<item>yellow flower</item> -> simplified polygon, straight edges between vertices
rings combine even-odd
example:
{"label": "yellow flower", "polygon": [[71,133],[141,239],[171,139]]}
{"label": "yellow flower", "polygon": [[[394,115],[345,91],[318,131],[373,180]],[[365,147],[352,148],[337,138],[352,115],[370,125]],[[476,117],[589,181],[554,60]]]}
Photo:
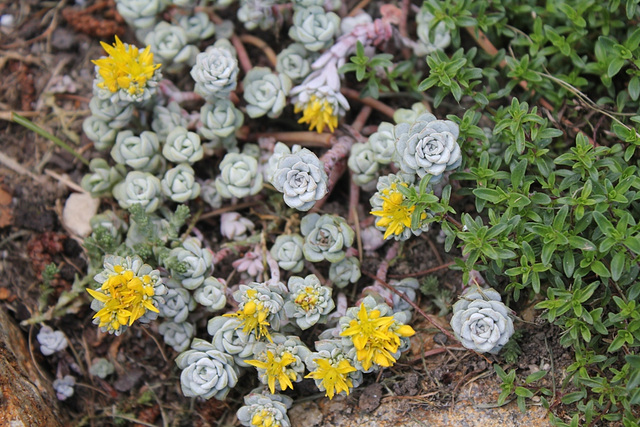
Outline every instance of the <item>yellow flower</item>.
{"label": "yellow flower", "polygon": [[272,394],[275,394],[275,382],[278,381],[281,390],[284,391],[288,387],[294,389],[291,380],[295,380],[297,376],[296,372],[292,369],[287,369],[287,366],[296,361],[296,359],[290,352],[286,351],[281,355],[277,357],[272,351],[268,350],[266,352],[266,361],[258,360],[247,360],[246,363],[260,369],[265,370],[264,374],[267,378],[267,384]]}
{"label": "yellow flower", "polygon": [[[397,188],[397,184],[393,183],[389,188],[382,190],[382,197],[383,202],[381,210],[371,211],[370,214],[380,217],[376,222],[376,226],[387,228],[383,237],[386,239],[390,236],[395,235],[399,235],[403,232],[405,228],[410,228],[411,224],[411,216],[415,209],[415,205],[410,207],[403,204],[405,202],[405,198],[401,192]],[[405,182],[400,184],[407,187]],[[427,217],[424,213],[422,216]]]}
{"label": "yellow flower", "polygon": [[251,426],[260,427],[277,427],[282,425],[278,420],[276,420],[274,416],[274,412],[267,409],[262,409],[262,410],[254,414],[251,420]]}
{"label": "yellow flower", "polygon": [[242,323],[243,332],[248,335],[254,332],[257,339],[265,337],[272,343],[272,339],[268,330],[270,323],[266,320],[270,313],[269,309],[263,305],[265,304],[257,298],[257,291],[254,289],[250,289],[246,291],[246,293],[249,299],[244,305],[244,306],[235,313],[224,314],[225,317],[237,317]]}
{"label": "yellow flower", "polygon": [[390,316],[380,317],[381,313],[376,309],[368,311],[364,304],[361,303],[357,318],[350,321],[349,326],[339,335],[351,338],[356,349],[357,358],[362,364],[364,370],[370,369],[373,363],[385,367],[392,366],[396,361],[392,354],[397,352],[400,345],[400,336],[407,337],[412,336],[415,332],[409,325],[403,325],[394,327],[395,319]]}
{"label": "yellow flower", "polygon": [[98,83],[98,87],[114,92],[123,89],[131,95],[137,95],[142,94],[145,88],[147,81],[153,77],[155,70],[159,68],[160,64],[153,64],[153,53],[150,52],[150,45],[141,51],[136,47],[131,45],[125,46],[116,35],[115,40],[115,44],[111,46],[103,42],[100,43],[109,56],[107,57],[92,61],[98,68],[98,73],[103,80],[102,82]]}
{"label": "yellow flower", "polygon": [[305,311],[309,311],[313,309],[317,304],[319,299],[320,293],[316,288],[309,286],[304,287],[304,291],[297,295],[294,301],[299,306]]}
{"label": "yellow flower", "polygon": [[339,393],[344,391],[348,396],[353,385],[351,379],[348,378],[348,374],[357,370],[351,365],[347,359],[343,359],[336,363],[332,363],[326,359],[313,359],[317,366],[316,370],[308,374],[305,378],[312,378],[316,380],[321,380],[321,385],[326,389],[326,396],[332,399],[335,393]]}
{"label": "yellow flower", "polygon": [[98,290],[86,289],[89,294],[104,305],[92,318],[99,319],[98,325],[110,332],[119,332],[122,326],[130,326],[149,310],[158,313],[159,311],[152,302],[155,292],[151,276],[145,275],[141,278],[136,276],[132,270],[125,270],[123,266],[117,265],[113,267],[115,274],[111,274]]}
{"label": "yellow flower", "polygon": [[312,95],[306,105],[296,104],[293,111],[296,113],[303,111],[303,115],[298,121],[298,123],[305,123],[309,124],[309,130],[316,129],[318,133],[321,133],[327,125],[332,133],[338,125],[338,112],[334,110],[329,101],[323,98],[319,98],[315,95]]}

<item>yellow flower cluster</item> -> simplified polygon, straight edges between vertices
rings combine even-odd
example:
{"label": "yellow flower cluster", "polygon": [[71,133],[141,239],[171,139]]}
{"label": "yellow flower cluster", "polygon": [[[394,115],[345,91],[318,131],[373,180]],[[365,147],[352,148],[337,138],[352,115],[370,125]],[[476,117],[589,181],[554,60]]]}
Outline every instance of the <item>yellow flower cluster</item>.
{"label": "yellow flower cluster", "polygon": [[332,399],[335,394],[344,391],[348,396],[353,385],[351,379],[348,378],[348,374],[357,370],[351,365],[347,359],[343,359],[338,362],[332,362],[326,359],[313,359],[318,368],[304,377],[307,378],[312,378],[316,380],[321,380],[321,384],[326,390],[326,396]]}
{"label": "yellow flower cluster", "polygon": [[152,298],[155,294],[153,279],[148,275],[136,276],[132,270],[126,269],[121,265],[114,265],[115,274],[111,274],[98,290],[87,288],[87,292],[104,306],[94,315],[94,319],[99,319],[99,327],[104,328],[111,333],[119,334],[123,326],[131,326],[137,320],[145,314],[147,310],[159,313],[158,309],[154,304]]}
{"label": "yellow flower cluster", "polygon": [[401,342],[400,337],[410,337],[416,333],[410,325],[400,325],[396,324],[395,320],[392,316],[381,317],[381,311],[376,309],[368,311],[363,302],[360,307],[357,318],[350,321],[349,327],[342,331],[341,336],[351,337],[357,352],[357,360],[361,362],[362,366],[365,371],[370,369],[373,363],[383,367],[389,367],[393,365],[396,360],[392,355],[397,352]]}
{"label": "yellow flower cluster", "polygon": [[318,133],[322,133],[326,125],[332,133],[337,128],[338,122],[338,112],[334,110],[329,101],[325,98],[319,98],[315,95],[312,95],[306,105],[296,104],[293,112],[298,113],[303,110],[303,115],[298,121],[298,123],[305,123],[309,124],[309,130],[313,130],[316,129]]}
{"label": "yellow flower cluster", "polygon": [[267,376],[267,384],[272,394],[274,394],[276,381],[278,381],[281,390],[285,391],[288,387],[293,389],[293,385],[291,381],[296,379],[297,375],[294,370],[286,367],[296,361],[294,356],[288,351],[283,352],[282,355],[276,356],[272,351],[268,350],[266,352],[266,360],[247,360],[246,363],[260,369],[266,370],[264,374]]}
{"label": "yellow flower cluster", "polygon": [[103,42],[100,43],[109,56],[107,57],[92,61],[98,68],[98,74],[104,80],[98,84],[98,87],[114,92],[122,89],[131,95],[137,95],[142,94],[148,81],[152,78],[155,72],[161,65],[153,63],[153,53],[150,52],[150,45],[140,52],[137,47],[130,45],[125,46],[116,35],[115,40],[115,44],[111,46]]}
{"label": "yellow flower cluster", "polygon": [[315,288],[311,286],[305,286],[304,291],[297,295],[294,301],[297,305],[301,307],[305,311],[310,311],[315,307],[319,300],[320,292]]}
{"label": "yellow flower cluster", "polygon": [[[376,222],[376,226],[386,228],[384,239],[393,235],[399,235],[403,232],[405,228],[410,228],[411,224],[411,216],[415,209],[415,206],[408,206],[404,205],[405,199],[404,195],[397,189],[397,184],[394,183],[388,188],[383,189],[381,197],[383,200],[382,209],[370,212],[372,215],[380,217]],[[399,184],[407,187],[406,183]]]}
{"label": "yellow flower cluster", "polygon": [[281,426],[280,421],[276,419],[274,415],[274,411],[267,409],[262,409],[262,410],[254,414],[251,420],[251,426],[258,427],[277,427]]}
{"label": "yellow flower cluster", "polygon": [[243,332],[248,335],[254,332],[257,339],[265,337],[270,341],[272,341],[269,331],[270,323],[266,320],[270,313],[269,309],[265,307],[263,302],[258,299],[258,291],[254,289],[248,289],[246,292],[248,299],[244,306],[235,313],[225,314],[222,316],[229,317],[235,317],[241,320]]}

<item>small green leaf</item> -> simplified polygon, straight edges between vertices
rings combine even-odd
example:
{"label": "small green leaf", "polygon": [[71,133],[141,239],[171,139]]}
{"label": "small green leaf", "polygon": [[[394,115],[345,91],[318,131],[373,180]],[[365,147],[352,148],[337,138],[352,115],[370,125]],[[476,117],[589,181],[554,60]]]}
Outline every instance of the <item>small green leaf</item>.
{"label": "small green leaf", "polygon": [[529,384],[538,380],[542,378],[547,374],[547,370],[541,370],[529,375],[525,380],[525,384]]}
{"label": "small green leaf", "polygon": [[584,398],[585,396],[585,392],[583,391],[575,391],[577,392],[572,392],[565,395],[561,398],[562,403],[567,404],[571,404],[576,402]]}
{"label": "small green leaf", "polygon": [[618,281],[624,271],[625,264],[626,260],[626,256],[624,252],[620,251],[615,254],[611,262],[611,276],[614,281]]}

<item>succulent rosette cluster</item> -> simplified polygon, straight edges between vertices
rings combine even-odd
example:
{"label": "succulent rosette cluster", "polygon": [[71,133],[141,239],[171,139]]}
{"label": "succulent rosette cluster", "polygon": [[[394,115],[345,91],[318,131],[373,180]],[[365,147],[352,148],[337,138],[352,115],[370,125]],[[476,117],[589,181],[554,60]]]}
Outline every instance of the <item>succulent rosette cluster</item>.
{"label": "succulent rosette cluster", "polygon": [[289,290],[284,306],[285,313],[290,320],[294,320],[299,327],[303,330],[308,329],[317,323],[322,323],[326,322],[327,315],[334,309],[335,305],[331,297],[332,293],[331,288],[322,285],[316,275],[311,274],[305,277],[294,276],[290,277],[287,285]]}
{"label": "succulent rosette cluster", "polygon": [[160,105],[153,106],[153,119],[151,125],[151,127],[161,141],[166,141],[168,134],[174,129],[178,127],[186,128],[188,125],[187,112],[181,108],[177,102],[173,101],[166,106]]}
{"label": "succulent rosette cluster", "polygon": [[247,102],[247,114],[252,118],[260,117],[266,115],[271,118],[278,118],[287,104],[287,97],[292,87],[292,81],[287,75],[273,73],[268,67],[253,67],[246,75],[243,81],[244,91],[244,97]]}
{"label": "succulent rosette cluster", "polygon": [[238,369],[232,356],[219,351],[210,343],[204,340],[195,338],[189,350],[180,354],[176,359],[176,364],[181,370],[180,382],[183,394],[188,397],[200,397],[206,399],[214,397],[219,400],[223,400],[238,381]]}
{"label": "succulent rosette cluster", "polygon": [[448,47],[451,42],[451,35],[445,23],[441,21],[434,26],[431,21],[436,17],[423,7],[416,15],[418,41],[413,47],[415,53],[419,56],[425,56],[436,51],[441,51]]}
{"label": "succulent rosette cluster", "polygon": [[202,242],[198,239],[194,237],[189,237],[183,241],[181,245],[171,250],[168,257],[169,267],[173,278],[179,281],[184,288],[191,290],[195,289],[201,285],[213,270],[213,253],[208,249],[202,247]]}
{"label": "succulent rosette cluster", "polygon": [[205,307],[211,312],[223,309],[226,304],[226,297],[225,292],[226,286],[219,280],[211,276],[205,279],[201,286],[198,287],[194,292],[193,297],[196,302]]}
{"label": "succulent rosette cluster", "polygon": [[90,161],[89,168],[91,173],[84,176],[81,182],[82,188],[90,192],[93,197],[98,197],[110,193],[113,187],[124,179],[127,173],[126,168],[122,165],[110,166],[103,158],[95,158]]}
{"label": "succulent rosette cluster", "polygon": [[236,108],[230,100],[226,99],[220,99],[212,103],[207,102],[202,107],[200,111],[200,116],[201,126],[198,127],[198,132],[204,139],[213,140],[217,138],[228,138],[233,137],[235,133],[242,125],[244,121],[244,116],[241,111]]}
{"label": "succulent rosette cluster", "polygon": [[163,303],[159,305],[160,316],[177,323],[185,322],[190,312],[194,310],[196,306],[196,301],[192,299],[191,295],[187,289],[181,287],[179,283],[170,279],[167,283],[167,292],[165,293]]}
{"label": "succulent rosette cluster", "polygon": [[189,200],[192,200],[199,196],[200,192],[200,184],[196,182],[194,170],[187,164],[183,163],[166,171],[161,183],[162,190],[165,196],[171,200],[178,203],[183,203]]}
{"label": "succulent rosette cluster", "polygon": [[312,208],[315,203],[326,195],[328,191],[328,178],[324,169],[324,165],[313,152],[305,148],[293,147],[291,154],[283,154],[279,159],[271,180],[271,182],[276,189],[283,193],[283,197],[286,204],[291,207],[303,211],[307,211]]}
{"label": "succulent rosette cluster", "polygon": [[416,174],[421,178],[428,174],[433,176],[430,182],[434,183],[441,179],[442,174],[447,170],[456,169],[460,164],[462,159],[460,147],[457,142],[459,131],[458,125],[448,120],[437,120],[435,116],[429,113],[425,113],[416,118],[416,121],[411,124],[401,123],[395,127],[395,133],[397,137],[397,161],[402,171],[411,174]]}
{"label": "succulent rosette cluster", "polygon": [[387,304],[379,303],[371,296],[366,296],[358,306],[347,309],[346,315],[340,318],[337,328],[342,339],[342,344],[346,353],[355,348],[356,355],[354,362],[357,368],[363,372],[368,372],[393,365],[402,352],[409,348],[409,337],[416,333],[407,323],[410,319],[406,312],[394,312]]}
{"label": "succulent rosette cluster", "polygon": [[203,158],[203,150],[200,138],[197,133],[188,131],[185,127],[177,126],[168,133],[162,151],[163,156],[168,160],[175,163],[184,163],[193,164]]}
{"label": "succulent rosette cluster", "polygon": [[374,216],[378,217],[375,223],[375,227],[384,233],[384,239],[393,239],[401,241],[409,239],[413,235],[419,235],[423,232],[429,230],[429,223],[425,220],[429,217],[426,212],[421,215],[418,227],[412,228],[411,217],[416,207],[410,205],[407,199],[398,187],[402,186],[408,188],[413,185],[415,175],[399,174],[390,174],[388,175],[379,177],[376,186],[377,192],[371,197],[370,202],[372,208],[371,212]]}
{"label": "succulent rosette cluster", "polygon": [[332,263],[329,270],[329,278],[337,288],[344,288],[350,283],[355,283],[361,278],[360,262],[356,256],[347,256],[341,261],[336,263]]}
{"label": "succulent rosette cluster", "polygon": [[248,367],[245,361],[253,356],[255,346],[259,341],[254,333],[244,331],[245,322],[238,317],[216,316],[209,320],[207,328],[208,332],[212,337],[212,344],[217,350],[232,356],[236,364],[240,367]]}
{"label": "succulent rosette cluster", "polygon": [[127,209],[136,204],[142,205],[146,213],[151,213],[157,210],[160,206],[163,197],[160,180],[150,173],[137,171],[130,171],[124,180],[115,185],[112,192],[114,197],[122,208]]}
{"label": "succulent rosette cluster", "polygon": [[294,40],[300,43],[309,51],[317,51],[329,47],[333,41],[333,37],[339,32],[340,22],[340,18],[334,12],[326,12],[321,6],[310,6],[296,9],[293,16],[293,24],[289,30],[289,36]]}
{"label": "succulent rosette cluster", "polygon": [[355,368],[357,364],[355,361],[355,351],[346,352],[341,340],[337,339],[328,339],[324,340],[316,341],[315,346],[316,351],[311,353],[305,360],[309,373],[305,378],[313,378],[318,389],[325,392],[327,397],[331,399],[337,394],[349,395],[352,389],[356,388],[362,383],[363,379],[362,371]]}
{"label": "succulent rosette cluster", "polygon": [[137,320],[144,324],[157,318],[159,313],[159,306],[165,302],[163,296],[167,291],[159,272],[143,262],[139,256],[125,258],[113,255],[107,255],[104,259],[104,270],[93,277],[100,286],[96,289],[87,288],[87,292],[94,298],[90,308],[96,312],[93,323],[98,325],[102,331],[118,335],[123,332]]}
{"label": "succulent rosette cluster", "polygon": [[244,404],[237,412],[238,419],[243,426],[250,427],[262,426],[285,427],[291,427],[291,423],[287,415],[287,410],[292,406],[293,400],[287,395],[263,393],[255,390],[244,397]]}
{"label": "succulent rosette cluster", "polygon": [[257,344],[254,350],[255,359],[246,361],[248,364],[257,368],[258,376],[261,383],[267,385],[272,394],[281,390],[283,391],[289,388],[293,389],[293,383],[302,381],[305,369],[304,360],[308,357],[311,352],[301,340],[296,336],[287,336],[277,333],[272,335],[272,341],[266,343],[262,342]]}
{"label": "succulent rosette cluster", "polygon": [[213,36],[215,32],[215,26],[208,16],[205,12],[198,12],[191,15],[185,15],[178,18],[178,24],[184,30],[188,43],[195,43]]}
{"label": "succulent rosette cluster", "polygon": [[145,44],[149,46],[159,62],[163,64],[163,70],[169,73],[176,73],[181,71],[186,66],[192,66],[196,61],[196,57],[199,53],[199,49],[194,45],[189,43],[185,30],[180,25],[173,25],[165,21],[160,21],[154,27],[145,37]]}
{"label": "succulent rosette cluster", "polygon": [[279,53],[278,53],[277,58],[276,69],[279,73],[287,75],[293,82],[298,82],[305,78],[311,71],[311,53],[301,44],[297,43],[293,43]]}
{"label": "succulent rosette cluster", "polygon": [[155,173],[164,168],[164,160],[160,154],[160,143],[155,133],[151,131],[144,131],[139,135],[134,135],[132,131],[128,130],[122,130],[117,135],[115,144],[111,150],[111,157],[119,164],[126,165],[137,171]]}
{"label": "succulent rosette cluster", "polygon": [[165,343],[171,346],[175,351],[180,352],[184,351],[189,348],[191,341],[195,334],[195,327],[192,323],[185,321],[181,322],[169,321],[164,321],[158,327],[158,332],[163,336]]}
{"label": "succulent rosette cluster", "polygon": [[40,345],[40,350],[43,355],[48,356],[63,350],[69,345],[65,335],[62,331],[55,331],[45,324],[40,330],[37,336],[37,340]]}
{"label": "succulent rosette cluster", "polygon": [[257,160],[253,157],[245,154],[237,153],[227,153],[220,164],[220,174],[216,180],[215,184],[218,191],[223,198],[241,198],[256,194],[260,192],[263,186],[263,178],[261,173],[259,173]]}
{"label": "succulent rosette cluster", "polygon": [[514,331],[513,321],[511,317],[511,311],[501,300],[500,294],[492,288],[486,288],[468,287],[461,297],[453,306],[453,316],[451,320],[451,325],[454,333],[464,347],[483,353],[497,354],[509,340]]}
{"label": "succulent rosette cluster", "polygon": [[295,273],[299,273],[304,267],[304,258],[303,249],[304,239],[299,234],[291,234],[289,235],[281,235],[277,237],[275,242],[270,251],[272,256],[277,262],[280,268]]}
{"label": "succulent rosette cluster", "polygon": [[337,263],[344,259],[346,255],[345,250],[352,245],[355,235],[353,230],[344,219],[338,216],[329,214],[321,215],[314,213],[305,216],[302,220],[300,226],[302,234],[305,238],[303,246],[303,254],[308,261],[315,262],[319,262],[326,260],[332,263]]}
{"label": "succulent rosette cluster", "polygon": [[353,145],[349,155],[348,164],[349,168],[353,173],[353,180],[358,185],[363,186],[377,179],[380,167],[380,163],[375,160],[376,153],[372,149],[371,144],[367,142],[368,143],[357,143]]}
{"label": "succulent rosette cluster", "polygon": [[191,71],[191,75],[196,83],[195,88],[195,92],[201,94],[205,99],[212,100],[219,98],[227,98],[237,85],[237,79],[239,71],[237,60],[233,51],[228,47],[223,44],[218,44],[197,55],[196,62]]}
{"label": "succulent rosette cluster", "polygon": [[275,18],[273,12],[273,8],[276,4],[276,0],[240,0],[240,7],[238,8],[237,15],[238,20],[243,23],[245,28],[248,30],[253,30],[259,27],[261,30],[269,30],[275,23]]}

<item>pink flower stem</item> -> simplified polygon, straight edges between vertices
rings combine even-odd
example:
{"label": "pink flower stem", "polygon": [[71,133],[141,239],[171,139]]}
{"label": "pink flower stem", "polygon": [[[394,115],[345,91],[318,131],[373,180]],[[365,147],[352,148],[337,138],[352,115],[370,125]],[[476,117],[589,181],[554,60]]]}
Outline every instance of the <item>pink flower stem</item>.
{"label": "pink flower stem", "polygon": [[217,252],[214,253],[213,258],[213,263],[214,265],[224,260],[225,258],[233,253],[231,249],[229,248],[223,248]]}
{"label": "pink flower stem", "polygon": [[174,83],[167,79],[164,79],[159,82],[158,87],[162,95],[166,97],[169,103],[173,101],[177,102],[179,104],[191,101],[200,102],[204,99],[202,97],[194,92],[184,92],[177,88]]}
{"label": "pink flower stem", "polygon": [[350,136],[344,135],[345,136],[338,137],[336,142],[331,149],[321,156],[320,160],[324,165],[324,169],[328,176],[328,192],[326,196],[317,202],[311,210],[311,212],[317,212],[324,204],[326,202],[337,182],[347,168],[346,159],[350,152],[352,145],[356,142],[354,138]]}

